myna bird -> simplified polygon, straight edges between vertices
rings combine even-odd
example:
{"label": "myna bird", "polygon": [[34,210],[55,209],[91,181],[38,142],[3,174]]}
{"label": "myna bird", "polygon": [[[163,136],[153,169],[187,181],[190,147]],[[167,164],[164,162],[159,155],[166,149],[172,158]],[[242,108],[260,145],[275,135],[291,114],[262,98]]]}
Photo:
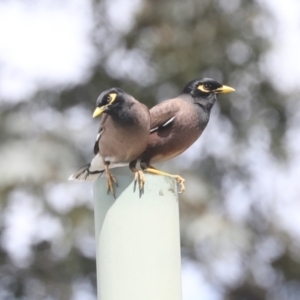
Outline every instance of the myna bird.
{"label": "myna bird", "polygon": [[202,79],[196,79],[188,83],[184,88],[181,94],[176,98],[164,101],[150,109],[151,123],[150,135],[146,149],[139,158],[141,167],[145,172],[172,177],[176,179],[181,188],[180,194],[185,190],[184,179],[178,175],[174,175],[160,171],[153,167],[151,163],[161,162],[166,161],[179,155],[192,145],[200,136],[208,123],[211,109],[216,101],[218,94],[234,92],[233,88],[223,85],[213,79],[207,78]]}
{"label": "myna bird", "polygon": [[[114,87],[101,93],[96,102],[97,107],[94,112],[93,117],[103,115],[94,147],[94,154],[96,155],[91,162],[70,176],[69,180],[86,181],[93,181],[106,171],[107,185],[109,191],[114,195],[114,183],[118,185],[115,178],[108,169],[127,165],[134,160],[145,150],[148,140],[150,129],[150,115],[147,107],[119,88]],[[135,182],[137,179],[141,190],[145,181],[143,172],[135,168],[135,164],[130,164],[130,168],[135,174]]]}

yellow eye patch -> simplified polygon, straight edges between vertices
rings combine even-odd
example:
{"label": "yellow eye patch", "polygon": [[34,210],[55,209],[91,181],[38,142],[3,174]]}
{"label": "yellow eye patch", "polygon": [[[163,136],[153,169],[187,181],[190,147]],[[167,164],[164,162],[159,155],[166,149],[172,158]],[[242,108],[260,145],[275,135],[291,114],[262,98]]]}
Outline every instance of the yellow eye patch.
{"label": "yellow eye patch", "polygon": [[117,94],[115,93],[110,93],[109,96],[109,101],[108,105],[111,105],[115,100],[117,96]]}
{"label": "yellow eye patch", "polygon": [[199,90],[205,93],[210,93],[211,91],[210,90],[205,88],[203,84],[201,84],[196,88]]}

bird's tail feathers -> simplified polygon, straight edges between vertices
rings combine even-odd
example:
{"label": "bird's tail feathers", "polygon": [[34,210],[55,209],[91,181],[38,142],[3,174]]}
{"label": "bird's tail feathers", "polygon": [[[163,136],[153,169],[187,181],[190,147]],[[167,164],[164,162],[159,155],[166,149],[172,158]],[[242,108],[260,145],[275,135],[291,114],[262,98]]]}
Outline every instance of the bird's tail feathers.
{"label": "bird's tail feathers", "polygon": [[[105,166],[103,162],[103,159],[98,155],[96,155],[90,163],[81,168],[69,177],[69,180],[82,181],[88,181],[92,182],[96,180],[99,176],[100,177],[105,170]],[[118,167],[127,166],[128,166],[128,163],[111,163],[109,166],[110,169]]]}
{"label": "bird's tail feathers", "polygon": [[96,155],[89,164],[86,165],[81,168],[69,177],[69,180],[82,181],[88,181],[92,182],[96,180],[104,172],[104,168],[103,159],[98,155]]}
{"label": "bird's tail feathers", "polygon": [[92,182],[96,180],[97,178],[101,176],[104,171],[105,170],[92,170],[91,167],[91,163],[88,164],[81,168],[70,176],[68,180],[83,181],[88,181]]}

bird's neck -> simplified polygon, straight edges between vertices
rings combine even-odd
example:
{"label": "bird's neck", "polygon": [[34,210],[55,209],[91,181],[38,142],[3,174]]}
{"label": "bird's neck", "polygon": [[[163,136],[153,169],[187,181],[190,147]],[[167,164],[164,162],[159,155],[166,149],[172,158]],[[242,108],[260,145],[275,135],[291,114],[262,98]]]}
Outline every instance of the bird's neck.
{"label": "bird's neck", "polygon": [[114,122],[120,126],[125,127],[135,126],[136,122],[137,124],[137,119],[135,115],[131,113],[131,109],[123,111],[125,110],[119,109],[121,110],[116,110],[110,113],[110,115]]}
{"label": "bird's neck", "polygon": [[205,99],[204,99],[200,97],[195,97],[194,100],[194,104],[201,108],[208,113],[210,113],[211,110],[216,101],[216,97],[215,95],[211,95],[211,96]]}
{"label": "bird's neck", "polygon": [[213,106],[216,101],[216,100],[215,96],[214,98],[204,101],[202,100],[204,99],[195,99],[194,104],[195,108],[196,107],[198,118],[198,122],[197,126],[198,126],[204,130],[204,129],[208,123],[210,118],[210,113]]}

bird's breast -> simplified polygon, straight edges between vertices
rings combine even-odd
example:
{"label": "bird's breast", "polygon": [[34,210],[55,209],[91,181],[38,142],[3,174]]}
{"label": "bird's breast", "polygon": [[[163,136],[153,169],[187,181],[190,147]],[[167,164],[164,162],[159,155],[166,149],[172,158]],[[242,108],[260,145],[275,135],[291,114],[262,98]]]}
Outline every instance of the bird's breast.
{"label": "bird's breast", "polygon": [[133,160],[139,156],[143,151],[146,147],[149,135],[150,127],[150,122],[146,122],[143,120],[139,123],[132,125],[127,123],[126,126],[120,124],[116,122],[111,118],[108,118],[105,124],[104,130],[99,141],[99,152],[101,156],[104,160],[112,163],[129,162]]}

